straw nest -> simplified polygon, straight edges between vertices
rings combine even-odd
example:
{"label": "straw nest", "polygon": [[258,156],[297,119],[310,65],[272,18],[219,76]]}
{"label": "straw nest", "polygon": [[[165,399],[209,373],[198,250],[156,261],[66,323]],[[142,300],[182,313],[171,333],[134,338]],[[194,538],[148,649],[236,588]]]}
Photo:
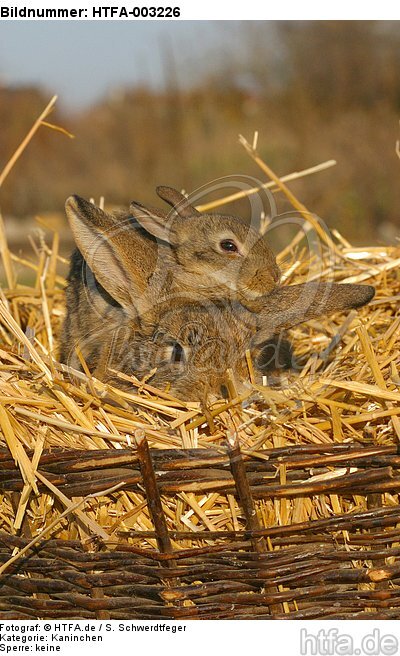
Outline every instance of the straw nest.
{"label": "straw nest", "polygon": [[[285,372],[274,385],[253,386],[243,397],[237,395],[233,384],[229,385],[230,399],[214,403],[205,415],[199,405],[174,399],[167,391],[154,390],[149,381],[132,379],[132,393],[117,390],[85,373],[74,372],[56,362],[57,341],[64,309],[62,266],[57,233],[37,243],[37,261],[26,261],[8,251],[4,225],[0,226],[1,248],[7,283],[0,300],[0,424],[1,432],[0,473],[1,508],[0,521],[0,570],[4,587],[0,601],[0,614],[18,617],[156,617],[163,614],[168,617],[301,617],[334,616],[334,602],[340,604],[342,616],[397,616],[398,541],[400,464],[397,447],[400,434],[399,247],[354,248],[336,232],[323,238],[320,257],[310,260],[298,235],[277,259],[284,263],[286,284],[311,278],[374,284],[377,291],[374,301],[359,311],[310,322],[290,331],[296,353],[304,365],[299,373]],[[81,561],[82,573],[124,569],[124,585],[132,585],[132,572],[140,572],[152,604],[134,603],[126,590],[118,606],[84,603],[68,607],[68,590],[56,578],[71,582]],[[234,569],[257,567],[264,586],[258,588],[253,576],[235,578]],[[27,585],[32,578],[53,579],[49,589]],[[31,286],[17,282],[24,268],[35,275]],[[11,589],[25,601],[4,602]],[[90,555],[99,550],[103,557],[87,564]],[[29,557],[35,557],[34,574],[29,573]],[[305,208],[294,199],[295,208],[304,214]],[[69,563],[65,577],[60,572],[67,559]],[[274,183],[288,191],[268,170]],[[152,566],[159,572],[145,579]],[[381,581],[390,581],[383,595]],[[48,558],[58,563],[52,571]]]}

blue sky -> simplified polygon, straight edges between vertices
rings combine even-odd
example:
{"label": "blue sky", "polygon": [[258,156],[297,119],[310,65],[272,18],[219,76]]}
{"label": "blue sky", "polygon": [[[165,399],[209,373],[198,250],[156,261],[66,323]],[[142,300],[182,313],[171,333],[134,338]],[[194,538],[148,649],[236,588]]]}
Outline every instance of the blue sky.
{"label": "blue sky", "polygon": [[234,47],[233,33],[238,24],[233,22],[147,21],[133,22],[91,21],[2,21],[0,25],[0,83],[11,84],[37,84],[45,88],[50,94],[58,93],[62,105],[78,108],[90,104],[110,90],[126,84],[144,81],[153,86],[161,86],[164,81],[166,68],[162,57],[167,49],[172,50],[177,64],[178,76],[190,78],[209,68],[213,57],[218,52]]}

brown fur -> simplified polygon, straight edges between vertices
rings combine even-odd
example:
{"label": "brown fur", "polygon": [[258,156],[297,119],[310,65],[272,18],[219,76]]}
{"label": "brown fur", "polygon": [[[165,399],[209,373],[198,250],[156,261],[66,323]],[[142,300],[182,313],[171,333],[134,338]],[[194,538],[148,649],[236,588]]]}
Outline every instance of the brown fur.
{"label": "brown fur", "polygon": [[[287,328],[306,319],[364,304],[373,295],[373,288],[366,286],[327,284],[312,284],[280,288],[264,299],[264,305],[259,313],[253,313],[237,303],[207,303],[166,302],[158,307],[157,317],[153,312],[137,321],[125,313],[117,329],[113,322],[101,321],[91,335],[81,342],[84,346],[86,360],[94,375],[121,387],[129,389],[131,384],[123,381],[110,371],[115,369],[138,378],[149,377],[150,384],[161,389],[168,387],[175,396],[187,400],[199,400],[205,403],[209,398],[223,395],[229,367],[232,371],[237,389],[241,390],[248,377],[248,371],[244,353],[250,348],[256,364],[261,363],[256,371],[260,383],[262,373],[272,365],[262,367],[262,358],[266,344],[276,350],[278,356],[288,348],[287,341],[280,342],[277,336],[282,328]],[[302,303],[301,298],[304,304],[302,309],[289,310],[284,304],[289,300]]]}
{"label": "brown fur", "polygon": [[[116,369],[140,378],[150,375],[149,383],[162,389],[167,385],[178,398],[206,401],[208,397],[221,395],[228,368],[232,370],[238,388],[248,376],[245,353],[250,348],[261,373],[266,364],[262,349],[279,344],[278,335],[284,330],[303,321],[364,305],[374,296],[373,286],[328,283],[309,283],[284,287],[277,285],[278,269],[267,243],[237,218],[198,214],[176,190],[162,188],[158,193],[175,207],[170,223],[162,212],[132,204],[132,214],[109,215],[78,197],[67,201],[67,213],[79,248],[72,257],[67,292],[67,313],[61,343],[61,361],[79,369],[75,347],[79,347],[91,371],[98,377],[126,387],[109,369]],[[219,253],[217,246],[220,236],[232,235],[243,247],[242,256]]]}
{"label": "brown fur", "polygon": [[149,384],[160,389],[168,388],[176,397],[188,400],[199,400],[205,403],[210,396],[217,397],[224,394],[223,388],[227,379],[227,367],[232,370],[238,388],[247,377],[248,372],[245,356],[245,351],[256,328],[256,317],[240,305],[233,307],[219,303],[208,303],[175,304],[172,308],[167,304],[159,308],[159,315],[154,323],[149,322],[144,329],[138,329],[136,325],[128,320],[112,338],[112,347],[104,350],[104,359],[99,361],[98,366],[94,373],[117,386],[131,387],[129,383],[124,383],[109,370],[116,369],[140,379],[147,376]]}
{"label": "brown fur", "polygon": [[[144,333],[139,330],[134,334],[120,332],[118,348],[114,352],[115,359],[112,367],[141,378],[156,369],[149,381],[153,386],[163,389],[167,385],[176,397],[188,400],[199,400],[205,403],[209,397],[221,397],[227,378],[227,368],[231,370],[238,390],[243,389],[243,384],[249,377],[245,354],[247,349],[251,349],[256,364],[261,359],[266,342],[275,349],[278,358],[288,347],[287,341],[279,342],[278,335],[283,328],[288,328],[308,319],[363,305],[373,298],[374,288],[364,285],[343,285],[331,283],[310,283],[275,289],[269,296],[259,300],[263,308],[257,313],[251,312],[238,303],[178,304],[161,306],[154,325],[148,325]],[[259,383],[264,372],[261,366],[256,372]],[[177,363],[177,344],[180,358]]]}
{"label": "brown fur", "polygon": [[[132,203],[130,213],[109,214],[85,200],[75,196],[66,201],[66,212],[78,249],[72,257],[67,294],[67,313],[61,340],[61,358],[77,368],[78,362],[74,347],[78,342],[84,355],[91,349],[92,342],[96,344],[104,342],[102,335],[112,324],[116,330],[127,315],[138,322],[149,321],[151,312],[156,313],[157,304],[167,301],[174,303],[183,299],[187,302],[225,299],[238,300],[249,308],[256,298],[271,291],[277,284],[280,274],[273,254],[265,238],[237,217],[206,214],[202,215],[193,208],[182,194],[168,187],[159,187],[157,193],[174,207],[169,216],[159,210]],[[219,246],[222,239],[234,239],[240,249],[240,254],[222,252]]]}

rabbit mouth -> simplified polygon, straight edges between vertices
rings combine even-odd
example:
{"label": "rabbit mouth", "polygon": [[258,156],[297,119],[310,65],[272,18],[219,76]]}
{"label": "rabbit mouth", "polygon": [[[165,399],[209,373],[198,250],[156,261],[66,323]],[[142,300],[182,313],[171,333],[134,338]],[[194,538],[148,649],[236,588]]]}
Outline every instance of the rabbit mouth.
{"label": "rabbit mouth", "polygon": [[249,300],[255,300],[270,294],[279,283],[280,276],[274,275],[260,277],[257,272],[255,275],[245,281],[239,281],[238,287],[238,291]]}
{"label": "rabbit mouth", "polygon": [[249,301],[257,300],[267,295],[272,291],[275,286],[275,283],[267,285],[260,289],[255,286],[251,286],[251,282],[246,284],[243,283],[238,285],[238,289],[236,291],[240,293],[242,297]]}
{"label": "rabbit mouth", "polygon": [[261,291],[259,291],[256,289],[251,289],[250,287],[246,286],[240,286],[240,291],[246,299],[250,300],[254,300],[259,298],[263,295]]}

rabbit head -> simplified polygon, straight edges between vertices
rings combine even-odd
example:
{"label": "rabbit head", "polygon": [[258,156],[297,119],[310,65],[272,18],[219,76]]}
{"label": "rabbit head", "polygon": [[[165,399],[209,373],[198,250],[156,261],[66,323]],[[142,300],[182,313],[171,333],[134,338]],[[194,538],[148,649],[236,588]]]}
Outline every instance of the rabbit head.
{"label": "rabbit head", "polygon": [[224,294],[241,301],[246,307],[248,301],[270,292],[279,281],[280,271],[266,237],[249,226],[241,219],[235,216],[214,214],[200,214],[181,193],[171,187],[157,187],[157,194],[173,207],[167,221],[163,215],[134,202],[130,206],[131,213],[145,229],[156,238],[171,246],[176,263],[185,271],[186,280],[190,279],[193,287],[209,289],[206,296],[215,300],[221,297],[221,287],[226,289]]}
{"label": "rabbit head", "polygon": [[265,238],[237,217],[207,214],[201,214],[191,206],[183,195],[168,187],[158,187],[158,194],[174,208],[168,217],[161,211],[132,202],[129,214],[120,213],[110,214],[75,195],[66,200],[66,213],[78,248],[97,281],[112,298],[130,313],[142,313],[161,299],[185,295],[187,300],[193,300],[229,298],[238,300],[246,306],[255,298],[268,293],[277,285],[280,273],[273,254]]}
{"label": "rabbit head", "polygon": [[[211,398],[217,398],[224,394],[227,378],[227,369],[231,370],[238,391],[242,391],[248,384],[248,368],[245,356],[247,349],[251,349],[259,383],[265,370],[271,368],[271,358],[266,363],[265,349],[275,349],[278,361],[281,356],[284,361],[275,363],[276,367],[286,366],[290,346],[286,340],[278,338],[280,331],[310,319],[363,305],[373,298],[374,288],[366,285],[352,285],[329,283],[308,283],[289,287],[280,287],[263,299],[264,307],[257,313],[252,313],[240,304],[219,303],[165,303],[159,306],[156,321],[153,317],[138,329],[131,323],[127,325],[127,330],[119,333],[117,348],[108,350],[108,366],[140,378],[147,377],[150,384],[160,389],[168,388],[172,394],[185,400],[199,400],[204,403]],[[108,378],[118,386],[130,387],[116,378]],[[109,359],[111,350],[115,360]]]}
{"label": "rabbit head", "polygon": [[[152,323],[154,314],[146,325],[142,323],[140,330],[136,330],[132,323],[119,332],[115,348],[108,351],[108,369],[117,369],[140,379],[146,377],[151,385],[160,389],[169,389],[170,393],[185,400],[198,400],[204,402],[209,398],[224,395],[224,387],[227,377],[227,368],[231,369],[234,377],[238,384],[246,378],[247,365],[245,359],[245,351],[255,328],[255,317],[240,306],[234,311],[225,305],[209,303],[177,303],[160,305],[156,323]],[[113,377],[106,379],[126,388],[130,386]]]}

